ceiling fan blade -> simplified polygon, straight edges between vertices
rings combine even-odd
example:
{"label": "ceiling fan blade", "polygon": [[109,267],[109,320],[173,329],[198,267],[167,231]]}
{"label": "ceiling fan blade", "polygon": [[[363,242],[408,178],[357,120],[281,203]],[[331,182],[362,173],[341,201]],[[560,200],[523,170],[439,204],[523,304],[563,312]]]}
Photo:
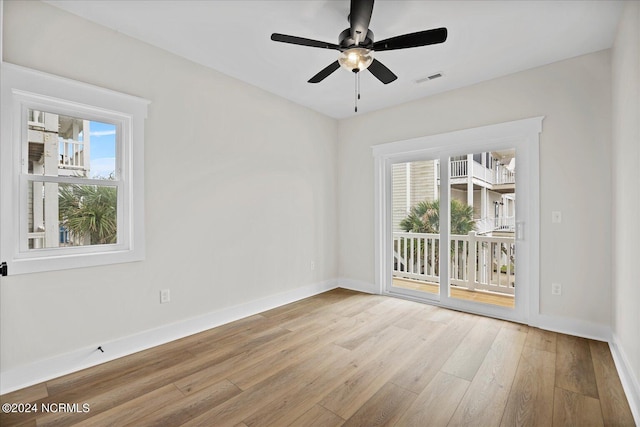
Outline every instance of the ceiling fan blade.
{"label": "ceiling fan blade", "polygon": [[439,28],[402,35],[379,41],[374,43],[372,49],[376,51],[394,50],[408,48],[417,47],[434,44],[443,43],[447,38],[447,29],[443,27],[444,28]]}
{"label": "ceiling fan blade", "polygon": [[368,68],[369,71],[379,80],[384,84],[388,84],[392,82],[397,79],[397,76],[377,59],[374,59]]}
{"label": "ceiling fan blade", "polygon": [[355,42],[356,46],[366,39],[369,26],[373,10],[374,0],[351,0],[349,19],[351,32],[351,37]]}
{"label": "ceiling fan blade", "polygon": [[338,45],[331,43],[309,39],[293,36],[276,33],[271,34],[271,40],[279,42],[318,48],[332,49],[339,50],[340,48]]}
{"label": "ceiling fan blade", "polygon": [[319,83],[335,71],[340,68],[340,65],[338,61],[335,61],[328,66],[326,67],[314,76],[307,82],[311,83]]}

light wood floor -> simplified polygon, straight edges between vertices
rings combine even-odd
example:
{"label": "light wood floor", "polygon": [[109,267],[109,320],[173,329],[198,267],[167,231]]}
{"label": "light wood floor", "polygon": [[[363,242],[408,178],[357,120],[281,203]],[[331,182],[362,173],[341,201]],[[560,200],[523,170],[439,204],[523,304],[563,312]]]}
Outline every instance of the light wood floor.
{"label": "light wood floor", "polygon": [[606,343],[548,332],[513,323],[466,314],[404,300],[347,291],[338,289],[139,353],[0,397],[1,403],[89,403],[89,413],[1,414],[0,425],[89,426],[314,426],[596,426],[600,425],[633,426],[633,419]]}
{"label": "light wood floor", "polygon": [[[451,288],[451,297],[471,301],[511,308],[515,308],[515,301],[513,295],[500,294],[495,292],[481,291],[474,291],[453,286]],[[393,286],[408,289],[435,294],[440,294],[439,284],[396,277],[393,277]]]}

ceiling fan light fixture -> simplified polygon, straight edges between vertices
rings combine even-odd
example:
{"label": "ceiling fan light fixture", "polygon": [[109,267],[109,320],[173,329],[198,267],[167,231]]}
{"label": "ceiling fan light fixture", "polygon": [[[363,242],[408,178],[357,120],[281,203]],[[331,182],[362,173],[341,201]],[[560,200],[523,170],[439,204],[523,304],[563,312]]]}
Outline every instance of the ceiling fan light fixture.
{"label": "ceiling fan light fixture", "polygon": [[340,53],[338,60],[340,66],[352,72],[359,72],[364,70],[370,66],[374,59],[372,50],[364,48],[355,47],[346,50]]}

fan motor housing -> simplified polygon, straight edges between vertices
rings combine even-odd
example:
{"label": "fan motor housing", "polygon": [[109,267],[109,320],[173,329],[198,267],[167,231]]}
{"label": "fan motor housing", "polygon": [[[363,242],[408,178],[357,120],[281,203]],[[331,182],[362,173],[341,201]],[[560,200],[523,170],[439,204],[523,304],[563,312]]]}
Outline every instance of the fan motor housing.
{"label": "fan motor housing", "polygon": [[[348,49],[356,46],[356,41],[351,36],[351,30],[352,29],[348,28],[340,33],[338,43],[340,47],[344,49]],[[365,39],[357,45],[356,47],[360,47],[368,49],[373,45],[374,39],[374,35],[372,31],[368,29]]]}

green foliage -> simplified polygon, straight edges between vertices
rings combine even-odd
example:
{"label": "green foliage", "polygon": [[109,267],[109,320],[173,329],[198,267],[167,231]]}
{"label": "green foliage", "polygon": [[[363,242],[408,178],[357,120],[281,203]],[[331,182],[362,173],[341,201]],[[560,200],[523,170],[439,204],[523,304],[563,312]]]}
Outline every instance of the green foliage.
{"label": "green foliage", "polygon": [[[411,208],[409,215],[400,222],[400,227],[407,232],[426,233],[439,233],[439,200],[420,202]],[[451,221],[451,234],[458,235],[466,235],[476,227],[473,221],[473,207],[452,198],[450,211]]]}
{"label": "green foliage", "polygon": [[115,187],[107,186],[79,185],[59,185],[59,220],[61,225],[77,236],[89,236],[92,244],[111,244],[117,242],[117,193]]}
{"label": "green foliage", "polygon": [[[501,265],[500,270],[501,273],[507,273],[507,265]],[[515,268],[513,262],[512,262],[510,266],[510,272],[513,276],[515,273]]]}

